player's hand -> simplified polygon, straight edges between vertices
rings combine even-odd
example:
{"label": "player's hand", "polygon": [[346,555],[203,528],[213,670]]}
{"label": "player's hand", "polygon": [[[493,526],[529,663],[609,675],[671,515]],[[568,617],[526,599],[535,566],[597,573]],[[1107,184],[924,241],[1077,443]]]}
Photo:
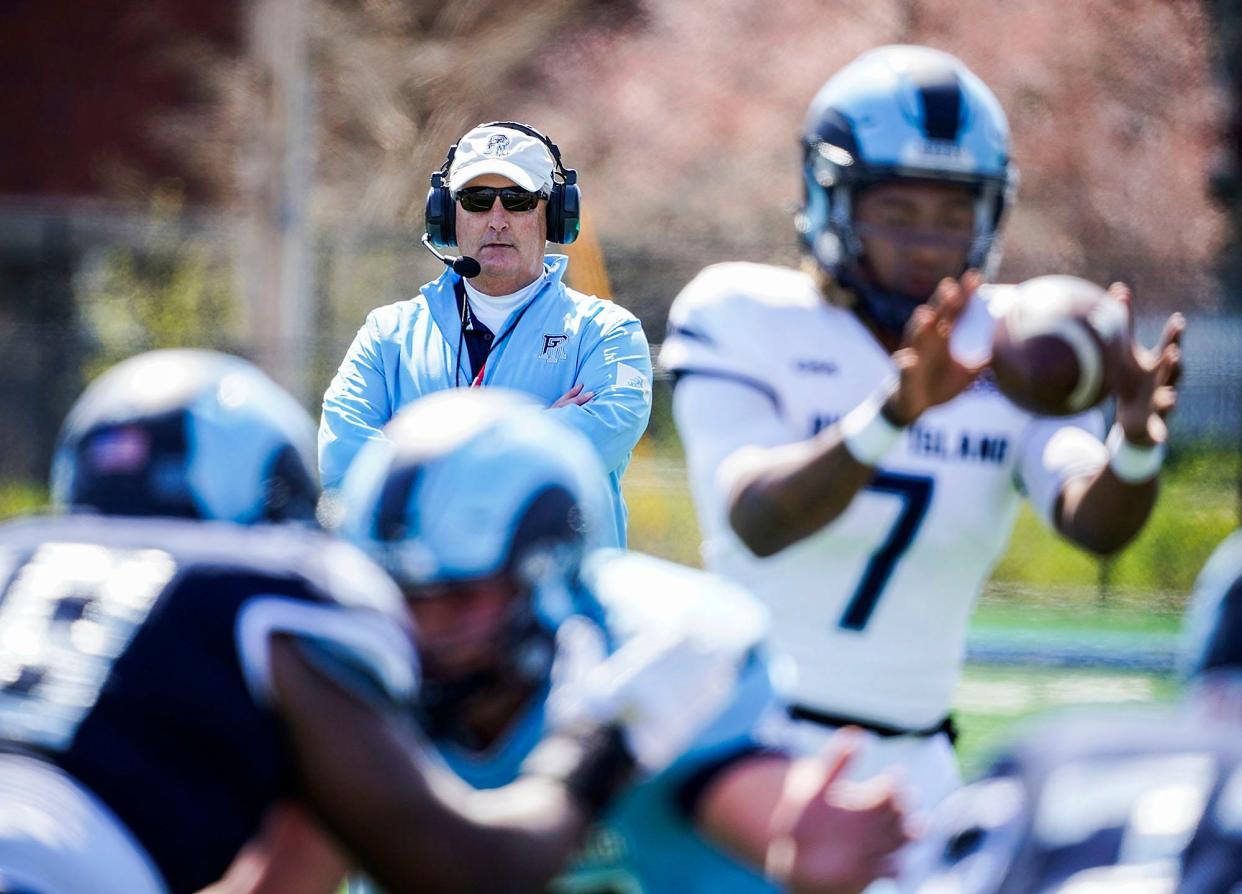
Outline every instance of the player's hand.
{"label": "player's hand", "polygon": [[795,894],[848,894],[862,890],[875,879],[895,875],[894,853],[908,841],[903,811],[892,781],[878,778],[862,782],[848,782],[842,778],[857,749],[857,731],[846,729],[833,738],[828,753],[818,758],[804,760],[791,772],[781,801],[773,813],[769,848],[765,865],[767,875],[787,886]]}
{"label": "player's hand", "polygon": [[550,408],[557,408],[569,405],[582,405],[590,401],[595,395],[593,391],[583,391],[584,385],[580,383],[572,388],[554,402],[552,403]]}
{"label": "player's hand", "polygon": [[1176,386],[1182,371],[1182,354],[1180,340],[1185,327],[1185,318],[1179,313],[1173,313],[1166,322],[1158,346],[1153,350],[1145,349],[1135,338],[1131,291],[1124,283],[1114,283],[1109,289],[1110,294],[1125,306],[1128,322],[1125,333],[1110,346],[1108,362],[1116,400],[1116,422],[1121,426],[1127,441],[1138,446],[1149,446],[1166,441],[1168,434],[1165,419],[1177,403]]}
{"label": "player's hand", "polygon": [[615,653],[553,686],[547,709],[552,727],[570,727],[580,724],[619,724],[623,729],[630,752],[643,770],[656,774],[682,754],[714,718],[721,713],[734,691],[745,651],[727,642],[715,643],[696,637],[693,630],[671,630],[635,637],[623,645]]}
{"label": "player's hand", "polygon": [[968,365],[961,362],[950,352],[950,338],[973,293],[983,281],[978,271],[969,270],[958,280],[946,278],[940,282],[929,304],[917,306],[907,324],[901,346],[893,356],[899,375],[898,385],[886,402],[885,415],[904,426],[912,423],[927,409],[945,403],[960,394],[974,381],[986,364]]}

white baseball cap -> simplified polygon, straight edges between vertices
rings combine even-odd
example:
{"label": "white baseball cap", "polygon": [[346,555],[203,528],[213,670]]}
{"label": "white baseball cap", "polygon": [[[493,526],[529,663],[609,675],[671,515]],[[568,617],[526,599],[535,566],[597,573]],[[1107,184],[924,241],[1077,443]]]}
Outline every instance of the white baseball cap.
{"label": "white baseball cap", "polygon": [[459,140],[448,175],[448,187],[454,194],[477,177],[488,174],[496,174],[507,178],[523,189],[547,193],[551,190],[555,165],[552,155],[544,142],[523,132],[500,126],[477,126]]}

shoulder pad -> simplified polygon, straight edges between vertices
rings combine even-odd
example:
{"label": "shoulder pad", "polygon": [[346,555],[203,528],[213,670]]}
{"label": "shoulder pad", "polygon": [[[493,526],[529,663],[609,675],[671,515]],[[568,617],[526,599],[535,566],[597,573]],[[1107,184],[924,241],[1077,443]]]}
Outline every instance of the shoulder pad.
{"label": "shoulder pad", "polygon": [[592,557],[584,568],[583,579],[602,607],[607,630],[618,643],[650,629],[692,630],[707,643],[743,652],[762,643],[768,633],[769,619],[767,609],[743,588],[718,576],[639,553],[602,551]]}
{"label": "shoulder pad", "polygon": [[769,314],[775,309],[796,310],[824,305],[809,276],[791,269],[748,263],[726,263],[705,268],[678,295],[670,309],[667,336],[660,354],[660,365],[674,373],[707,373],[743,375],[751,379],[763,379],[770,364],[772,340],[782,337]]}

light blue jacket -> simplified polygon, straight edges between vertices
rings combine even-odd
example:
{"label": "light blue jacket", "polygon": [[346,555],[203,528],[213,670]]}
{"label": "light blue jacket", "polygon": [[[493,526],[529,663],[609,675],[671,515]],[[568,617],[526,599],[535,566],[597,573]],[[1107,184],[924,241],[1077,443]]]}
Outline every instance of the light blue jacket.
{"label": "light blue jacket", "polygon": [[[652,372],[649,347],[638,319],[619,305],[569,289],[562,281],[569,260],[561,254],[545,257],[546,281],[525,304],[514,311],[497,337],[487,361],[482,384],[518,389],[549,405],[579,383],[596,395],[589,403],[550,410],[584,433],[595,444],[609,472],[615,520],[615,536],[603,538],[611,545],[625,547],[627,514],[621,491],[621,478],[650,416]],[[349,464],[366,440],[382,437],[381,429],[400,408],[426,394],[472,383],[473,374],[461,330],[454,284],[460,278],[449,270],[420,289],[420,296],[373,310],[361,328],[324,396],[319,432],[319,469],[324,489],[338,488]]]}
{"label": "light blue jacket", "polygon": [[[605,552],[596,553],[584,566],[583,581],[602,615],[594,619],[608,642],[618,648],[633,638],[656,637],[691,624],[701,641],[711,643],[718,637],[755,643],[723,710],[668,768],[641,780],[619,797],[592,828],[581,850],[549,889],[550,894],[613,892],[631,894],[777,894],[774,886],[702,835],[694,819],[696,804],[685,804],[686,786],[701,773],[718,771],[738,758],[773,746],[760,731],[764,717],[781,710],[763,640],[767,633],[767,612],[747,593],[713,576],[634,552],[619,556]],[[506,785],[518,777],[522,763],[547,730],[546,688],[537,695],[505,733],[484,752],[470,752],[451,742],[436,740],[437,753],[454,772],[475,788],[488,789]]]}

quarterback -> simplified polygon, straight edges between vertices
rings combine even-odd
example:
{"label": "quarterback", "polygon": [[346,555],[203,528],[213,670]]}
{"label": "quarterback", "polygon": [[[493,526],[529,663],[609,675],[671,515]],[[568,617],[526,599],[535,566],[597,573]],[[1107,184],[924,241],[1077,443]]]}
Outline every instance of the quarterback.
{"label": "quarterback", "polygon": [[[1106,439],[1099,413],[1063,419],[1035,418],[1005,400],[985,370],[993,322],[1009,291],[981,281],[997,258],[999,234],[1015,183],[1006,118],[991,91],[955,57],[923,47],[890,46],[867,52],[828,81],[811,103],[803,132],[805,197],[796,221],[807,259],[803,271],[752,264],[723,264],[704,269],[675,299],[660,362],[675,376],[674,415],[685,446],[708,566],[759,593],[772,610],[775,642],[794,657],[799,672],[791,718],[809,743],[844,723],[868,728],[874,761],[905,764],[919,804],[929,806],[960,783],[951,748],[950,706],[972,605],[1006,545],[1022,496],[1064,537],[1096,554],[1118,550],[1140,530],[1154,503],[1180,360],[1181,317],[1172,317],[1155,352],[1136,346],[1131,328],[1107,360],[1116,396],[1116,424]],[[1129,309],[1130,293],[1120,284],[1112,292]]]}

